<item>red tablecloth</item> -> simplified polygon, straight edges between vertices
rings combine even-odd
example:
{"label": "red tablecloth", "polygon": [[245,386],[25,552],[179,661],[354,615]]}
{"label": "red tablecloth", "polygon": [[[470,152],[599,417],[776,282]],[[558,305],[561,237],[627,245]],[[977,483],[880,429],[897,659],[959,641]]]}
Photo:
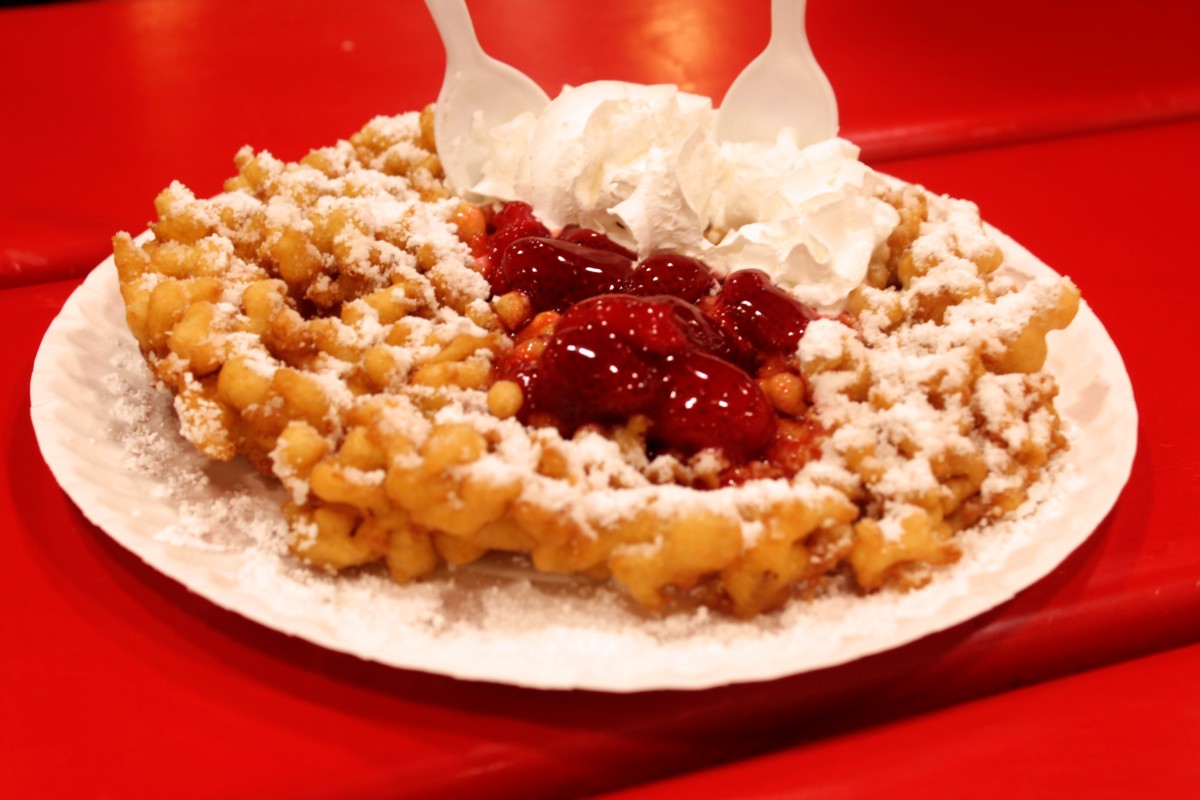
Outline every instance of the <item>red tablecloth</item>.
{"label": "red tablecloth", "polygon": [[[280,796],[284,797],[573,796],[630,786],[789,745],[771,759],[683,780],[677,787],[768,797],[792,769],[819,776],[825,798],[919,788],[936,764],[948,778],[942,797],[1010,773],[1007,758],[1040,752],[1056,754],[1049,788],[1076,784],[1098,795],[1134,774],[1111,754],[1118,742],[1132,759],[1161,765],[1143,785],[1179,795],[1183,752],[1155,736],[1125,737],[1143,723],[1139,696],[1188,742],[1196,741],[1195,643],[1200,642],[1200,541],[1191,513],[1200,474],[1200,428],[1192,411],[1187,304],[1200,288],[1188,246],[1200,169],[1200,63],[1190,45],[1200,26],[1191,2],[1095,3],[1085,14],[1067,4],[930,2],[918,8],[826,0],[810,2],[813,45],[838,90],[845,135],[864,144],[867,159],[894,175],[979,202],[985,217],[1079,284],[1126,358],[1142,417],[1134,474],[1118,506],[1087,544],[1044,581],[978,619],[895,651],[805,676],[694,693],[660,692],[631,696],[521,690],[387,669],[297,641],[220,610],[146,567],[87,523],[58,489],[38,455],[28,415],[29,370],[40,336],[81,275],[102,258],[114,230],[144,228],[153,195],[174,177],[207,194],[232,171],[231,154],[246,142],[290,158],[353,131],[372,115],[418,107],[436,96],[442,61],[431,25],[418,2],[277,2],[126,0],[0,10],[0,106],[9,116],[0,133],[8,159],[0,206],[0,313],[6,335],[0,397],[5,454],[0,483],[0,523],[6,546],[0,712],[0,767],[15,796]],[[470,0],[484,45],[548,87],[598,78],[674,82],[715,96],[766,41],[766,3],[728,0],[549,4]],[[1067,723],[1046,724],[1037,708],[1072,716],[1092,703],[1112,712],[1084,716],[1090,736],[1064,745]],[[668,783],[644,787],[647,796],[676,796]]]}

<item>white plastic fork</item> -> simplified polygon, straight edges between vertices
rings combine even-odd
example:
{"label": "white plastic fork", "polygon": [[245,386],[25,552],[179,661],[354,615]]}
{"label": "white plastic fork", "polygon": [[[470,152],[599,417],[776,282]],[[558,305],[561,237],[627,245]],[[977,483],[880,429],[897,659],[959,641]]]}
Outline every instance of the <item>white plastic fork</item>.
{"label": "white plastic fork", "polygon": [[446,52],[446,73],[437,101],[434,124],[435,140],[446,177],[452,188],[465,191],[479,182],[486,157],[482,143],[476,141],[474,134],[507,122],[525,111],[539,112],[550,102],[549,97],[535,82],[514,68],[487,55],[478,42],[465,0],[424,0],[437,28]]}
{"label": "white plastic fork", "polygon": [[838,129],[837,105],[832,86],[814,57],[806,35],[805,20],[806,0],[771,0],[771,34],[767,47],[740,74],[731,85],[718,109],[717,134],[720,140],[740,142],[755,141],[773,142],[782,128],[792,128],[803,146],[834,137]]}

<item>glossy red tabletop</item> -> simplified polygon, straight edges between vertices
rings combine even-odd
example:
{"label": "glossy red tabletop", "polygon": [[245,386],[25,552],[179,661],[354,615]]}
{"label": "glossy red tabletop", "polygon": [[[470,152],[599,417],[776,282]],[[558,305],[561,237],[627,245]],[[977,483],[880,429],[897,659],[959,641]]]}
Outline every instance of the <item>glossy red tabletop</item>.
{"label": "glossy red tabletop", "polygon": [[[101,0],[0,10],[0,107],[10,119],[0,136],[8,155],[0,201],[0,286],[80,273],[101,260],[114,229],[141,230],[152,214],[151,199],[172,180],[178,178],[200,195],[212,194],[232,172],[232,154],[245,143],[289,159],[354,132],[371,116],[418,108],[436,99],[444,61],[431,22],[419,0],[260,0]],[[1194,116],[1200,112],[1200,65],[1192,42],[1200,25],[1200,6],[1181,0],[1112,0],[1090,3],[1085,13],[1072,3],[930,0],[917,6],[856,0],[813,0],[808,7],[813,48],[838,92],[843,134],[863,146],[867,161]],[[672,83],[717,98],[767,41],[769,0],[617,0],[585,4],[536,0],[471,0],[480,40],[491,53],[525,71],[548,90],[601,78]]]}
{"label": "glossy red tabletop", "polygon": [[[884,725],[852,735],[833,736],[767,756],[603,796],[603,800],[662,800],[687,797],[735,797],[747,800],[876,796],[938,798],[1085,797],[1089,798],[1192,797],[1200,780],[1200,762],[1194,756],[1200,745],[1200,686],[1184,677],[1200,672],[1200,645],[1194,645]],[[957,740],[961,742],[949,755],[942,745]],[[869,785],[860,776],[864,769],[871,774]]]}
{"label": "glossy red tabletop", "polygon": [[[1200,64],[1192,45],[1200,20],[1192,2],[1093,3],[1085,15],[1071,4],[934,2],[885,8],[862,0],[810,0],[813,46],[838,90],[844,135],[863,144],[865,160],[894,175],[978,202],[986,218],[1078,284],[1125,357],[1141,415],[1134,474],[1117,506],[1086,544],[1046,579],[980,618],[891,652],[803,676],[697,692],[655,692],[629,696],[516,689],[385,668],[295,640],[223,611],[150,569],[87,522],[58,488],[37,452],[29,416],[28,376],[41,335],[81,276],[104,257],[113,231],[144,229],[155,193],[176,177],[201,194],[216,191],[246,142],[288,158],[352,132],[373,115],[420,107],[436,97],[443,61],[421,2],[128,0],[0,9],[0,141],[10,156],[0,197],[0,315],[6,336],[0,380],[0,528],[6,548],[0,668],[0,763],[6,795],[25,797],[571,797],[628,789],[632,796],[793,796],[799,774],[820,797],[859,797],[945,786],[940,796],[988,795],[955,788],[1010,786],[1013,762],[1043,754],[1025,793],[1124,796],[1143,763],[1185,780],[1146,783],[1154,796],[1186,796],[1197,775],[1181,768],[1182,743],[1198,744],[1195,679],[1200,632],[1200,540],[1192,514],[1200,476],[1200,427],[1193,409],[1188,304],[1200,289],[1190,245],[1200,173]],[[484,46],[548,87],[600,78],[671,82],[717,97],[767,40],[767,0],[617,0],[598,4],[469,1]],[[762,753],[773,754],[713,771],[712,766]]]}

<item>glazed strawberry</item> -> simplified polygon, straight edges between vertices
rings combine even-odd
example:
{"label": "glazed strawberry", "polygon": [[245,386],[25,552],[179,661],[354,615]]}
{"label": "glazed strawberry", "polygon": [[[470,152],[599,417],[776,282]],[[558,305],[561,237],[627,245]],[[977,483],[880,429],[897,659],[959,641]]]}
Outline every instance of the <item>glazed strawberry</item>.
{"label": "glazed strawberry", "polygon": [[530,237],[544,237],[549,235],[548,229],[536,220],[519,220],[505,226],[490,236],[487,249],[488,261],[483,273],[491,283],[496,294],[503,294],[510,289],[506,286],[497,286],[495,279],[504,254],[510,244],[519,239]]}
{"label": "glazed strawberry", "polygon": [[677,319],[685,334],[696,348],[713,354],[733,363],[740,364],[739,353],[737,346],[712,319],[697,306],[684,300],[673,297],[653,298],[660,301],[668,300]]}
{"label": "glazed strawberry", "polygon": [[720,303],[720,295],[704,298],[698,306],[705,316],[722,335],[725,343],[720,353],[727,360],[749,371],[753,371],[758,355],[757,349],[754,343],[740,332],[728,309]]}
{"label": "glazed strawberry", "polygon": [[614,291],[620,282],[632,269],[631,261],[618,254],[544,237],[529,237],[516,240],[507,247],[499,264],[493,266],[489,279],[494,293],[499,294],[516,290],[528,296],[535,311],[550,309],[562,310],[583,299]]}
{"label": "glazed strawberry", "polygon": [[677,316],[675,305],[682,302],[673,297],[642,298],[624,294],[606,294],[581,301],[563,313],[556,327],[560,333],[579,327],[603,330],[632,344],[644,351],[657,355],[666,355],[691,346],[693,342],[692,333],[684,320]]}
{"label": "glazed strawberry", "polygon": [[558,325],[559,330],[586,325],[600,326],[624,338],[645,351],[659,355],[667,355],[686,348],[699,349],[729,359],[730,346],[724,333],[695,305],[673,296],[638,297],[624,294],[605,294],[579,302],[562,315]]}
{"label": "glazed strawberry", "polygon": [[618,421],[646,409],[654,399],[658,384],[657,368],[652,357],[640,351],[625,339],[598,325],[586,325],[557,332],[542,352],[537,379],[533,392],[536,405],[554,415],[571,428],[587,422],[605,422]]}
{"label": "glazed strawberry", "polygon": [[497,232],[511,226],[522,223],[534,222],[541,225],[534,215],[532,207],[526,203],[518,201],[512,201],[503,204],[492,216],[492,224]]}
{"label": "glazed strawberry", "polygon": [[616,253],[632,261],[636,259],[636,253],[618,244],[602,233],[575,225],[569,225],[561,231],[557,238],[577,244]]}
{"label": "glazed strawberry", "polygon": [[714,318],[747,339],[761,350],[792,353],[796,349],[809,321],[817,317],[815,312],[772,283],[768,275],[760,270],[747,269],[736,271],[726,278],[717,304],[723,311],[714,314]]}
{"label": "glazed strawberry", "polygon": [[621,290],[630,294],[645,296],[665,294],[675,296],[694,304],[717,288],[717,281],[708,267],[696,259],[673,253],[660,253],[643,260],[622,283]]}
{"label": "glazed strawberry", "polygon": [[777,422],[773,409],[757,384],[741,369],[715,356],[697,351],[687,351],[670,359],[663,369],[663,387],[652,414],[653,425],[650,432],[653,439],[668,448],[690,454],[706,448],[720,448],[731,461],[745,461],[760,453],[773,441]]}

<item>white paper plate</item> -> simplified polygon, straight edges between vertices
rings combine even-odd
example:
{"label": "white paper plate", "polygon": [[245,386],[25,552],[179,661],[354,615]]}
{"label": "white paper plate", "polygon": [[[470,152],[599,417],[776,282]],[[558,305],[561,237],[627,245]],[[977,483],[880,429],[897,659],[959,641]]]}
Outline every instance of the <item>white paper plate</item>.
{"label": "white paper plate", "polygon": [[[1049,573],[1088,537],[1112,507],[1129,475],[1136,446],[1137,412],[1128,375],[1110,336],[1085,303],[1068,331],[1051,334],[1050,367],[1060,379],[1059,412],[1075,426],[1074,446],[1051,477],[1037,488],[1036,507],[1022,518],[963,536],[964,558],[920,591],[859,597],[837,596],[792,605],[781,613],[742,623],[702,611],[653,621],[639,616],[615,592],[564,582],[529,580],[499,564],[492,570],[468,570],[402,587],[373,572],[335,578],[313,572],[285,554],[278,491],[243,462],[211,464],[179,436],[169,397],[152,389],[148,372],[127,329],[110,257],[73,293],[44,336],[31,377],[31,415],[40,448],[56,479],[89,520],[148,564],[217,604],[277,630],[392,666],[531,687],[624,691],[705,687],[784,676],[833,665],[895,647],[969,619],[1003,602]],[[992,231],[1001,240],[1009,267],[1033,276],[1051,271],[1009,238]]]}

